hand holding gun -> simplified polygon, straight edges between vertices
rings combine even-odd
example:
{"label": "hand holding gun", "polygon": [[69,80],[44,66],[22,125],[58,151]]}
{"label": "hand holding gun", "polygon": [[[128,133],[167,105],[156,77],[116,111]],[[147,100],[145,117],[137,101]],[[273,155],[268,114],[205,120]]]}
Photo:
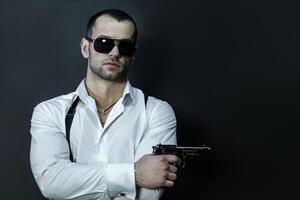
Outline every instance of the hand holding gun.
{"label": "hand holding gun", "polygon": [[185,167],[185,162],[186,158],[200,158],[206,155],[211,149],[211,148],[206,146],[198,147],[184,147],[173,145],[165,145],[159,144],[157,145],[152,147],[153,149],[152,155],[175,155],[181,159],[182,164],[176,163],[175,164],[176,167],[180,166]]}

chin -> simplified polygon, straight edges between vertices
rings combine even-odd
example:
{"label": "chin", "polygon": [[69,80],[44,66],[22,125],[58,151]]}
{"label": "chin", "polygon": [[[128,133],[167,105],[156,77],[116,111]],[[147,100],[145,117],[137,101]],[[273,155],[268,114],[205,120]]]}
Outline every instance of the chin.
{"label": "chin", "polygon": [[116,75],[105,75],[101,74],[103,75],[99,76],[100,78],[108,81],[118,82],[122,82],[126,80],[127,80],[127,76],[120,76],[120,74]]}

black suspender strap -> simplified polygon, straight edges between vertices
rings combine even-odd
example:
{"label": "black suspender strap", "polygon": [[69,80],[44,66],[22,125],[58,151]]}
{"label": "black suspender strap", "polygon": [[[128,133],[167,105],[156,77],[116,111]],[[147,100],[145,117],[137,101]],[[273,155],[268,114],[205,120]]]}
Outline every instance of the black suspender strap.
{"label": "black suspender strap", "polygon": [[74,161],[71,149],[70,142],[70,131],[73,119],[76,111],[76,107],[79,101],[80,100],[78,96],[77,96],[75,100],[72,104],[68,111],[66,116],[65,119],[66,136],[67,141],[69,145],[69,150],[70,154],[69,157],[72,162],[74,162]]}
{"label": "black suspender strap", "polygon": [[144,93],[144,97],[145,107],[147,107],[148,95]]}
{"label": "black suspender strap", "polygon": [[145,109],[145,115],[146,119],[145,126],[145,131],[149,130],[148,129],[148,122],[147,111],[147,107],[148,95],[144,93],[144,97]]}

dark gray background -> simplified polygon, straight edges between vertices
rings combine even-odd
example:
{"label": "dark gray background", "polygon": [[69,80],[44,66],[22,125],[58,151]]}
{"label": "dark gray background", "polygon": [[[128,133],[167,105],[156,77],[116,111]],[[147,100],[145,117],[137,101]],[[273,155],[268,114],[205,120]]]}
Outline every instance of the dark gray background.
{"label": "dark gray background", "polygon": [[228,0],[198,1],[186,0],[182,1],[166,0],[162,1],[62,0],[29,0],[25,1],[3,0],[0,3],[0,58],[1,118],[2,134],[0,146],[1,157],[0,164],[1,172],[0,199],[7,200],[23,199],[43,199],[31,174],[29,159],[30,135],[30,121],[33,108],[38,102],[75,90],[77,86],[85,75],[86,64],[80,53],[79,47],[80,39],[85,33],[86,22],[91,15],[100,10],[107,8],[117,8],[125,10],[135,18],[139,28],[138,49],[130,74],[132,84],[155,96],[168,101],[174,108],[178,121],[178,140],[180,145],[195,146],[206,144],[213,147],[212,153],[203,161],[190,161],[180,175],[176,186],[167,192],[166,199],[192,198],[205,200],[222,199],[242,200],[275,199],[299,199],[299,126],[300,96],[299,41],[300,31],[299,27],[300,11],[297,1],[274,1],[269,0],[249,1]]}

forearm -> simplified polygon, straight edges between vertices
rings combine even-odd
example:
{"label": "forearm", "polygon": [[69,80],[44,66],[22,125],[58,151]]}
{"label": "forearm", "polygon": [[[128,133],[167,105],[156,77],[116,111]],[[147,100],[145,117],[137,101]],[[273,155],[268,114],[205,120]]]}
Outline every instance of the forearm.
{"label": "forearm", "polygon": [[39,169],[38,165],[34,165],[32,161],[32,171],[43,195],[48,198],[57,199],[92,199],[101,197],[101,199],[109,199],[118,196],[123,195],[130,199],[135,199],[135,186],[133,168],[133,164],[129,163],[107,164],[101,164],[101,166],[93,166],[74,163],[67,160],[60,160],[43,170]]}
{"label": "forearm", "polygon": [[39,170],[32,165],[33,173],[41,191],[45,197],[53,199],[92,199],[102,197],[100,198],[107,199],[108,197],[108,193],[106,175],[106,167],[97,168],[92,166],[86,165],[81,165],[70,162],[66,160],[58,160],[50,166],[44,170]]}

